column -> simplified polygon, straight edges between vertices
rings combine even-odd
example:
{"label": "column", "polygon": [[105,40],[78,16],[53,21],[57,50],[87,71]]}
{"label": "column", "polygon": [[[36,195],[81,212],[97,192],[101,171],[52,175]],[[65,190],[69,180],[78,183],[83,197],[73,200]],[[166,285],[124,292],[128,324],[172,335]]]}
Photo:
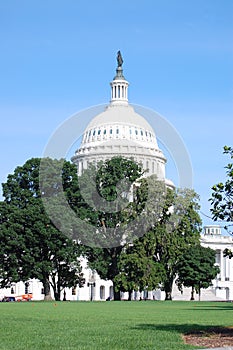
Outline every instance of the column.
{"label": "column", "polygon": [[221,281],[225,280],[225,272],[224,263],[223,252],[224,251],[220,250],[220,275]]}

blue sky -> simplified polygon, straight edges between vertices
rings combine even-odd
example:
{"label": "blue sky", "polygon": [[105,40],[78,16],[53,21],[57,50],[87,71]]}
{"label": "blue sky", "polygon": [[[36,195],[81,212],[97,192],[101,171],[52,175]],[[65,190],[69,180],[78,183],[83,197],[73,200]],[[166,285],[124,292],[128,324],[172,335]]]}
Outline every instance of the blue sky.
{"label": "blue sky", "polygon": [[[130,103],[139,104],[157,111],[169,121],[181,136],[189,152],[194,174],[194,188],[200,196],[201,211],[210,216],[208,199],[211,193],[211,186],[226,177],[224,167],[228,159],[222,153],[223,145],[233,145],[233,2],[229,0],[189,0],[152,0],[84,1],[74,0],[22,1],[10,0],[0,2],[0,41],[1,45],[0,68],[1,163],[0,172],[0,182],[5,182],[8,174],[13,172],[16,166],[21,165],[29,158],[41,156],[48,140],[55,129],[68,117],[81,110],[98,104],[107,103],[111,97],[109,83],[115,74],[116,60],[116,52],[120,49],[124,59],[124,75],[130,83],[129,96]],[[168,163],[167,176],[172,179],[174,169]],[[203,222],[207,224],[212,221],[202,215]]]}

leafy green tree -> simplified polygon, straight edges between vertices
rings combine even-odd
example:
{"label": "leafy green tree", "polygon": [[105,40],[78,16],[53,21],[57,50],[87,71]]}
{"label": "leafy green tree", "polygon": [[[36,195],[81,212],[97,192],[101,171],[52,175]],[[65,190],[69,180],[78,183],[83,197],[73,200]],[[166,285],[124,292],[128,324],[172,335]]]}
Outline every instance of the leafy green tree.
{"label": "leafy green tree", "polygon": [[[211,210],[213,219],[215,220],[221,220],[229,223],[233,223],[233,169],[233,165],[232,161],[226,165],[226,175],[227,179],[225,183],[220,182],[212,187],[212,195],[210,201],[212,206]],[[229,154],[231,161],[233,158],[233,147],[224,146],[224,154]]]}
{"label": "leafy green tree", "polygon": [[210,248],[206,248],[198,244],[188,248],[180,258],[177,267],[178,279],[175,281],[181,291],[183,290],[183,286],[192,288],[191,295],[191,300],[194,300],[194,290],[199,294],[199,299],[200,301],[201,288],[207,288],[212,285],[212,281],[217,275],[220,271],[218,266],[215,266],[215,258],[216,252]]}
{"label": "leafy green tree", "polygon": [[114,296],[115,301],[120,299],[120,292],[116,287],[114,280],[116,275],[120,273],[118,263],[119,257],[126,243],[133,240],[134,234],[134,224],[137,213],[142,210],[141,203],[138,203],[133,194],[133,188],[135,183],[140,179],[143,174],[141,166],[132,160],[121,157],[114,157],[109,160],[97,164],[97,166],[91,165],[85,170],[79,180],[81,191],[85,204],[76,203],[76,211],[93,226],[90,238],[90,231],[85,235],[89,235],[90,239],[88,237],[80,238],[82,243],[87,242],[85,250],[85,254],[88,259],[88,263],[89,267],[97,271],[101,278],[113,280]]}
{"label": "leafy green tree", "polygon": [[172,300],[172,291],[173,283],[177,273],[177,264],[184,251],[191,245],[195,244],[199,241],[201,228],[201,220],[198,211],[199,207],[197,194],[192,190],[187,189],[173,190],[167,189],[166,196],[163,206],[162,214],[160,214],[160,218],[157,222],[142,238],[146,250],[150,256],[153,256],[154,261],[161,264],[165,273],[162,283],[162,288],[165,292],[165,300]]}
{"label": "leafy green tree", "polygon": [[31,255],[26,246],[26,243],[23,235],[21,234],[22,230],[22,224],[18,219],[22,214],[19,208],[11,206],[7,203],[3,202],[0,202],[0,242],[1,240],[0,249],[0,286],[3,287],[10,286],[12,282],[25,281],[30,278],[30,268],[25,268],[23,271],[22,266],[28,267],[28,261],[32,259]]}
{"label": "leafy green tree", "polygon": [[116,287],[116,289],[125,292],[129,292],[129,300],[131,300],[132,291],[137,290],[141,291],[148,290],[152,290],[160,287],[165,273],[163,269],[162,265],[154,261],[153,256],[148,255],[148,252],[146,252],[145,247],[140,239],[136,240],[138,241],[134,241],[133,245],[128,246],[120,255],[118,265],[119,270],[119,274],[115,276],[114,280]]}
{"label": "leafy green tree", "polygon": [[[68,191],[72,191],[72,184],[77,180],[76,167],[70,163],[63,160],[55,160],[49,159],[43,160],[43,168],[41,168],[41,159],[37,158],[32,158],[22,166],[16,168],[13,174],[9,175],[7,181],[3,186],[3,194],[5,199],[1,214],[3,222],[1,234],[4,238],[5,245],[1,248],[4,253],[4,261],[1,262],[0,272],[3,277],[2,282],[6,285],[12,281],[25,280],[29,278],[37,278],[43,283],[45,299],[50,299],[50,285],[52,286],[56,300],[59,300],[62,288],[67,287],[76,286],[77,282],[81,287],[84,282],[80,265],[77,260],[80,254],[79,246],[74,242],[53,223],[45,210],[42,199],[43,196],[49,196],[50,191],[55,200],[54,204],[59,201],[60,195],[64,188]],[[40,171],[43,172],[43,190],[41,194],[40,180],[39,175]],[[15,254],[13,247],[20,242],[20,246]],[[61,215],[54,205],[52,208],[57,216]],[[14,261],[11,260],[11,253],[13,253]],[[67,222],[68,230],[69,232],[69,222]],[[57,169],[62,169],[59,174]],[[64,222],[64,218],[60,222]],[[15,271],[14,275],[11,271]]]}
{"label": "leafy green tree", "polygon": [[[226,179],[225,183],[221,182],[213,186],[212,187],[212,194],[210,200],[212,207],[210,210],[212,214],[212,217],[214,221],[220,220],[226,222],[225,229],[232,234],[231,228],[233,224],[233,165],[232,161],[233,157],[233,148],[228,146],[224,146],[224,150],[223,153],[229,155],[231,160],[225,167],[226,171]],[[225,256],[229,256],[230,259],[233,255],[233,253],[229,248],[224,251]]]}

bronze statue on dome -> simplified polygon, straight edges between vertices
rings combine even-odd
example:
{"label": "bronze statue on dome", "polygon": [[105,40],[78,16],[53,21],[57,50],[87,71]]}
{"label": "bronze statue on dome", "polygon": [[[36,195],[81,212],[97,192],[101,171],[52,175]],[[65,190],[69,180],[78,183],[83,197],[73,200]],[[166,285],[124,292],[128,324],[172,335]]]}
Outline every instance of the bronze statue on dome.
{"label": "bronze statue on dome", "polygon": [[122,67],[123,61],[123,59],[120,51],[118,51],[117,54],[117,59],[118,67]]}

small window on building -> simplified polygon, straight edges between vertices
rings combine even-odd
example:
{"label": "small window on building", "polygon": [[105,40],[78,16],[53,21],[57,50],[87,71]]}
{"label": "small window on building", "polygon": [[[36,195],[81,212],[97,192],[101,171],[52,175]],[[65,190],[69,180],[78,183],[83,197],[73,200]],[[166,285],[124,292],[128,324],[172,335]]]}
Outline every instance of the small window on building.
{"label": "small window on building", "polygon": [[11,294],[14,294],[14,289],[15,288],[11,287]]}
{"label": "small window on building", "polygon": [[95,136],[95,129],[93,132],[93,136]]}
{"label": "small window on building", "polygon": [[143,131],[141,129],[141,134],[143,137]]}
{"label": "small window on building", "polygon": [[99,136],[101,134],[101,130],[99,128],[98,133]]}
{"label": "small window on building", "polygon": [[138,135],[138,131],[139,130],[135,129],[135,134]]}
{"label": "small window on building", "polygon": [[112,300],[114,297],[114,293],[113,286],[110,286],[109,289],[109,295]]}
{"label": "small window on building", "polygon": [[104,133],[105,136],[106,132],[106,130],[105,128],[103,133]]}
{"label": "small window on building", "polygon": [[41,294],[44,294],[44,288],[41,288]]}
{"label": "small window on building", "polygon": [[112,128],[111,130],[110,128],[110,134],[114,133],[113,132]]}
{"label": "small window on building", "polygon": [[105,300],[105,286],[100,286],[100,298],[101,300]]}
{"label": "small window on building", "polygon": [[117,127],[116,132],[116,134],[119,134],[119,129]]}
{"label": "small window on building", "polygon": [[72,295],[76,295],[76,288],[73,287],[72,290]]}

